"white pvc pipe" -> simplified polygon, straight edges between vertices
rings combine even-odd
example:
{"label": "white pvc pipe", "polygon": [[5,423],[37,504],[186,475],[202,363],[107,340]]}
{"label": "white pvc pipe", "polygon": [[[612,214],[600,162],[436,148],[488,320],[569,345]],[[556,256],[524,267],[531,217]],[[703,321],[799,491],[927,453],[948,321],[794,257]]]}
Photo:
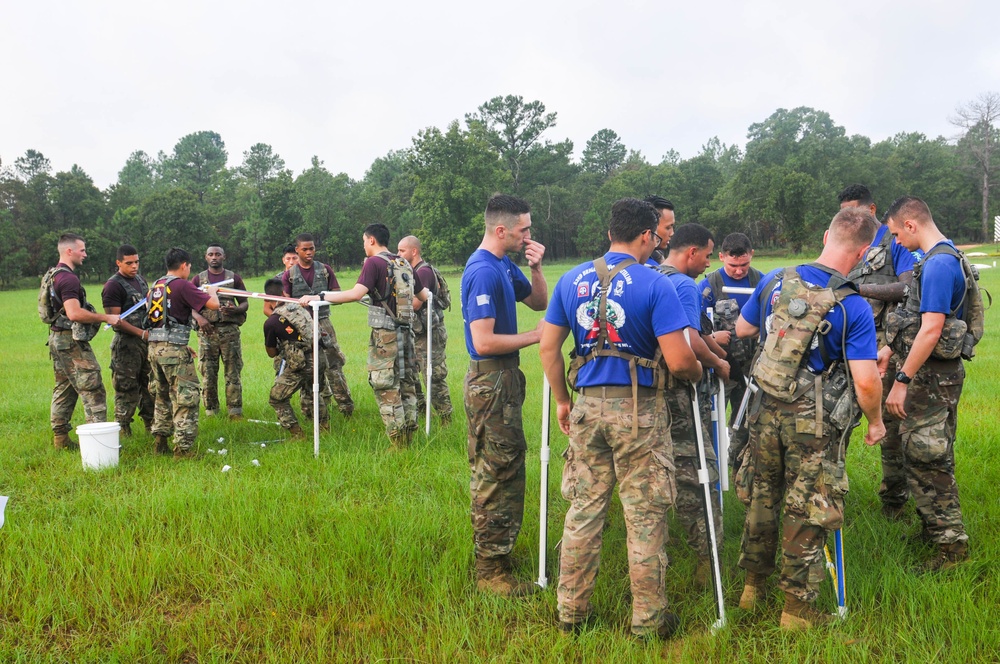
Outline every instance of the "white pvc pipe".
{"label": "white pvc pipe", "polygon": [[428,291],[428,298],[424,305],[427,315],[426,333],[427,337],[426,376],[425,411],[425,434],[429,436],[431,428],[431,413],[432,365],[432,328],[433,306],[433,294]]}
{"label": "white pvc pipe", "polygon": [[320,387],[319,354],[320,350],[319,313],[320,307],[330,304],[323,299],[309,302],[312,309],[313,319],[313,384],[312,388],[313,398],[314,458],[318,458],[319,454],[320,424],[319,414],[321,405],[320,396]]}
{"label": "white pvc pipe", "polygon": [[551,393],[550,386],[547,378],[543,374],[542,417],[542,424],[540,454],[541,467],[540,471],[539,546],[539,576],[536,584],[542,588],[547,588],[548,582],[546,575],[548,479],[548,473],[550,454],[549,442]]}
{"label": "white pvc pipe", "polygon": [[729,294],[733,294],[752,295],[756,288],[748,287],[738,287],[724,286],[722,289],[723,292]]}
{"label": "white pvc pipe", "polygon": [[718,423],[719,440],[718,465],[721,487],[721,491],[729,491],[728,461],[730,441],[728,425],[726,421],[726,406],[725,381],[720,377],[718,377],[719,390],[718,401],[719,425]]}

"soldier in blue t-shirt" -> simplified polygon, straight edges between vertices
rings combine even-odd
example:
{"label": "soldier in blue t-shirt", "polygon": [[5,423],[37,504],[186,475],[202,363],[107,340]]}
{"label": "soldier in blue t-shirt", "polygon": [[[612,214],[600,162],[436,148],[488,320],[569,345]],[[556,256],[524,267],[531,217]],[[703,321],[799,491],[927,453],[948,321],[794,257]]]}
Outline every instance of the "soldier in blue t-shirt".
{"label": "soldier in blue t-shirt", "polygon": [[[468,450],[477,589],[505,596],[521,596],[534,591],[535,585],[516,580],[510,573],[510,556],[521,526],[524,503],[526,442],[522,426],[522,408],[525,396],[525,378],[519,367],[519,349],[539,342],[541,324],[534,330],[518,333],[515,304],[520,301],[535,311],[544,310],[548,302],[548,288],[540,265],[546,248],[531,239],[530,207],[522,199],[497,193],[486,203],[484,240],[468,261],[461,281],[462,309],[466,345],[472,361],[464,382],[465,409],[468,421]],[[506,254],[524,252],[531,274],[530,281]]]}
{"label": "soldier in blue t-shirt", "polygon": [[[955,475],[954,447],[957,424],[957,408],[965,376],[961,357],[940,360],[936,348],[947,320],[962,316],[967,284],[955,247],[938,229],[926,204],[918,198],[906,196],[896,200],[888,210],[888,228],[898,242],[910,251],[920,247],[926,254],[914,271],[914,281],[902,308],[919,311],[919,327],[915,335],[905,335],[897,326],[898,317],[891,317],[887,332],[892,341],[890,351],[898,353],[891,391],[886,399],[886,409],[900,420],[901,447],[908,485],[923,525],[922,537],[938,546],[938,554],[925,565],[926,570],[946,569],[968,559],[968,537],[964,528]],[[880,353],[880,369],[890,374],[889,358]]]}
{"label": "soldier in blue t-shirt", "polygon": [[781,628],[800,629],[827,622],[831,618],[813,607],[825,569],[823,549],[828,531],[838,529],[843,521],[844,496],[848,487],[843,455],[860,406],[869,423],[865,443],[876,444],[885,434],[881,414],[881,384],[876,363],[877,345],[871,309],[843,277],[863,256],[874,234],[874,218],[863,208],[849,207],[837,213],[824,237],[824,249],[815,263],[773,271],[763,278],[741,313],[735,329],[741,338],[761,334],[762,349],[751,374],[761,391],[750,410],[750,440],[734,483],[741,499],[748,504],[738,565],[748,571],[740,607],[750,610],[764,599],[765,579],[775,570],[775,553],[780,542],[782,553],[779,586],[786,593]]}
{"label": "soldier in blue t-shirt", "polygon": [[[616,483],[625,515],[633,611],[631,628],[634,635],[668,638],[680,624],[676,615],[668,611],[663,582],[666,572],[666,514],[673,501],[673,464],[670,431],[663,393],[669,373],[678,378],[695,380],[701,376],[701,367],[683,334],[689,323],[670,280],[643,265],[659,242],[656,211],[650,203],[630,198],[617,201],[612,208],[609,235],[612,247],[602,258],[574,267],[559,280],[547,310],[540,348],[541,359],[556,402],[559,426],[570,438],[562,481],[563,495],[569,502],[562,541],[558,590],[559,628],[565,632],[578,632],[591,614],[590,600],[598,573],[602,530]],[[580,396],[573,406],[568,389],[562,345],[572,332],[575,356],[570,369],[572,387]]]}
{"label": "soldier in blue t-shirt", "polygon": [[[911,283],[914,260],[913,254],[897,242],[883,222],[864,257],[848,275],[872,307],[880,349],[886,348],[885,316],[888,309],[904,297],[905,288]],[[888,412],[883,402],[883,417],[888,431],[881,445],[882,479],[879,491],[883,514],[890,519],[901,519],[908,495],[903,457],[900,445],[899,421]],[[871,191],[865,185],[855,184],[847,187],[838,195],[841,209],[848,207],[864,207],[876,218],[876,208]],[[895,371],[887,371],[883,378],[883,400],[887,397],[892,385],[892,377]]]}

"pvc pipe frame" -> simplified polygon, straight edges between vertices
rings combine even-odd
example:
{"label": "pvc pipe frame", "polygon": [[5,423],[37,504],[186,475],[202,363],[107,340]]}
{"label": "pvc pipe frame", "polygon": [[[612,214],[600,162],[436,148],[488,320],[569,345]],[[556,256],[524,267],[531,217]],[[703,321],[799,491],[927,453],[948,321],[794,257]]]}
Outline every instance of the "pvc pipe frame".
{"label": "pvc pipe frame", "polygon": [[[309,302],[312,309],[313,319],[313,397],[314,459],[319,457],[319,444],[320,432],[319,415],[321,403],[320,399],[319,352],[319,342],[320,338],[319,325],[319,311],[321,306],[330,306],[329,302],[322,300]],[[290,300],[296,302],[293,298],[280,298],[284,301]],[[275,296],[267,296],[262,299],[271,299]]]}
{"label": "pvc pipe frame", "polygon": [[539,575],[536,584],[543,589],[547,587],[548,581],[546,573],[548,478],[550,451],[549,447],[551,416],[550,418],[551,394],[550,384],[543,373],[542,418],[542,424],[540,454],[541,469],[540,473],[539,544]]}
{"label": "pvc pipe frame", "polygon": [[426,368],[425,418],[425,435],[429,436],[431,427],[431,409],[432,369],[432,327],[433,305],[433,294],[429,293],[427,301],[423,304],[427,312],[427,323],[426,327],[427,343]]}
{"label": "pvc pipe frame", "polygon": [[[131,307],[123,313],[120,314],[120,318],[124,318],[138,310],[140,308],[149,304],[148,300],[144,298]],[[234,279],[230,278],[214,284],[209,285],[224,286],[222,285],[233,283]],[[105,324],[104,329],[110,328],[111,324]],[[204,285],[198,288],[204,291]]]}

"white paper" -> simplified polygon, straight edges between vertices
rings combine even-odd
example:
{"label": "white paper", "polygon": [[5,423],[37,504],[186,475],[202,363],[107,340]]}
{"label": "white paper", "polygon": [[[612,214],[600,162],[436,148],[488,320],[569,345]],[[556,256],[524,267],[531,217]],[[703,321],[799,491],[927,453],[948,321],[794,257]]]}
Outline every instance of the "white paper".
{"label": "white paper", "polygon": [[224,465],[221,470],[222,473],[228,472],[231,468],[232,467],[228,465]]}
{"label": "white paper", "polygon": [[224,448],[222,450],[221,448],[218,452],[219,455],[224,456],[227,454],[228,450]]}
{"label": "white paper", "polygon": [[255,459],[254,458],[251,462],[252,465],[255,466],[260,466],[260,464],[259,460]]}
{"label": "white paper", "polygon": [[213,454],[215,453],[215,450],[211,448],[209,448],[205,451],[208,453]]}
{"label": "white paper", "polygon": [[218,443],[223,443],[225,439],[224,437],[219,437],[217,440]]}
{"label": "white paper", "polygon": [[265,448],[266,446],[266,444],[265,443],[261,443],[260,446],[261,448]]}
{"label": "white paper", "polygon": [[2,528],[5,520],[4,515],[5,510],[8,500],[8,496],[0,496],[0,528]]}

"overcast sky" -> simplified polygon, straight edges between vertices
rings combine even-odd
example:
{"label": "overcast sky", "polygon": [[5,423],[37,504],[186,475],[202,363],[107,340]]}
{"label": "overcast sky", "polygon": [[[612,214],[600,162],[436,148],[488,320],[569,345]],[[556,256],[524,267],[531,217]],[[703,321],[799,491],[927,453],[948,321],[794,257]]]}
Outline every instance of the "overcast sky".
{"label": "overcast sky", "polygon": [[426,2],[174,1],[153,3],[140,0],[8,0],[0,24],[3,84],[0,100],[0,158],[6,167],[31,147],[44,153],[58,172],[78,163],[102,189],[112,184],[131,151],[170,152],[180,136],[210,129],[222,135],[233,167],[254,142],[269,143],[297,175],[318,155],[329,170],[360,179],[375,158],[408,146],[419,130],[461,118],[495,95],[518,94],[558,113],[557,125],[544,135],[549,141],[572,139],[577,160],[588,138],[603,127],[615,130],[625,144],[656,164],[669,149],[691,158],[711,136],[743,146],[747,128],[780,108],[807,106],[829,112],[837,124],[878,141],[905,130],[952,137],[956,130],[947,122],[955,107],[988,91],[1000,91],[1000,3],[996,0],[813,3],[803,2],[554,2],[543,0],[485,3],[433,0]]}

